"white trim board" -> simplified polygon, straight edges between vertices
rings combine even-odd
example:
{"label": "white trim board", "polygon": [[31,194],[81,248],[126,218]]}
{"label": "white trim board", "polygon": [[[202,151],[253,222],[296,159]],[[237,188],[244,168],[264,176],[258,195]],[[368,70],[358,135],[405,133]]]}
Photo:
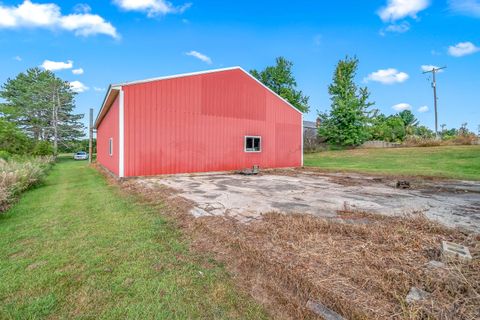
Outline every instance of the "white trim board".
{"label": "white trim board", "polygon": [[124,120],[124,92],[122,87],[120,87],[119,94],[119,177],[122,178],[124,177],[124,125],[125,121]]}
{"label": "white trim board", "polygon": [[102,114],[104,109],[105,109],[107,100],[109,96],[113,90],[120,90],[121,87],[118,87],[110,85],[105,96],[103,100],[102,105],[98,113],[94,123],[94,128],[98,129],[98,127],[99,123],[98,123],[100,115]]}
{"label": "white trim board", "polygon": [[301,134],[301,165],[303,168],[304,164],[304,126],[303,115],[302,113],[302,117]]}

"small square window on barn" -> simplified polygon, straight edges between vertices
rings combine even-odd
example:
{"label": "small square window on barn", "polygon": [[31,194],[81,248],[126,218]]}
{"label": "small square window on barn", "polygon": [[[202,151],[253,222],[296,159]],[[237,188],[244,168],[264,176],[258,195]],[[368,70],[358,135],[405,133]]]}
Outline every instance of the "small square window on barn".
{"label": "small square window on barn", "polygon": [[109,151],[109,155],[112,156],[113,154],[113,138],[110,138],[109,141],[108,149]]}
{"label": "small square window on barn", "polygon": [[246,136],[245,139],[245,152],[261,152],[261,137],[257,136]]}

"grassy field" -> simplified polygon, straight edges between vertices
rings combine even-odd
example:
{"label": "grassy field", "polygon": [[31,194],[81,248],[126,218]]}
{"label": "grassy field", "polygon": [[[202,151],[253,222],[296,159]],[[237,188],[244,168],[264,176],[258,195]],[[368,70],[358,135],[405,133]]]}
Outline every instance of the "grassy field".
{"label": "grassy field", "polygon": [[416,175],[459,179],[480,180],[480,146],[445,146],[441,147],[404,148],[392,149],[359,149],[343,151],[329,151],[305,155],[305,166],[317,167],[328,170],[338,170],[397,175]]}
{"label": "grassy field", "polygon": [[157,319],[192,318],[215,319],[248,318],[257,319],[266,317],[263,309],[247,297],[237,292],[223,267],[210,258],[192,253],[176,228],[157,212],[164,209],[137,204],[134,200],[120,195],[116,187],[107,185],[104,178],[84,162],[75,162],[64,159],[54,167],[44,184],[24,194],[18,203],[0,217],[0,319],[40,319],[44,318],[93,319]]}

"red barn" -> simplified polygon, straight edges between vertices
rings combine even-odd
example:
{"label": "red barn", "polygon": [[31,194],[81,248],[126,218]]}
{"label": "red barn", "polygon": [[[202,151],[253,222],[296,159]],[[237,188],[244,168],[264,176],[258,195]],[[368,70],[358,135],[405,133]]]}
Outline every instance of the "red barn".
{"label": "red barn", "polygon": [[119,177],[146,176],[168,174],[238,170],[258,165],[262,168],[297,167],[303,164],[303,142],[302,113],[241,68],[230,68],[164,77],[112,85],[109,88],[95,123],[97,131],[97,159],[100,164]]}

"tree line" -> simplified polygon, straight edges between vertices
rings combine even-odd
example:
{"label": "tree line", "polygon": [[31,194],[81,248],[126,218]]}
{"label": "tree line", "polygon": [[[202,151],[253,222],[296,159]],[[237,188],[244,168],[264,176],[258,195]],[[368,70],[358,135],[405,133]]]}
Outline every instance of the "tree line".
{"label": "tree line", "polygon": [[[358,146],[368,140],[378,140],[390,142],[402,142],[409,137],[415,137],[423,139],[434,139],[435,132],[425,126],[421,125],[410,110],[405,110],[393,115],[385,115],[375,108],[375,103],[370,100],[370,93],[367,87],[359,87],[355,82],[359,61],[356,57],[347,57],[338,62],[333,74],[332,82],[328,87],[331,103],[330,110],[318,113],[318,135],[320,140],[330,144],[342,146]],[[263,71],[251,70],[251,74],[302,112],[310,111],[309,97],[299,90],[292,69],[294,64],[283,57],[278,57],[274,66],[268,66]],[[474,134],[468,131],[466,123],[459,129],[447,129],[444,124],[440,133],[441,139],[451,139],[460,135],[474,137]]]}
{"label": "tree line", "polygon": [[[72,90],[68,82],[58,77],[50,71],[37,68],[30,68],[5,82],[1,87],[0,96],[4,101],[0,103],[0,154],[25,154],[42,155],[81,150],[85,150],[88,143],[84,136],[85,129],[81,121],[84,115],[74,113],[76,93]],[[319,138],[327,143],[344,146],[357,146],[368,140],[380,140],[390,142],[402,142],[408,137],[434,138],[435,133],[427,127],[420,124],[411,111],[407,110],[387,116],[374,107],[375,103],[370,100],[370,93],[367,87],[359,87],[355,82],[359,61],[356,57],[346,58],[338,62],[334,72],[332,82],[328,88],[331,101],[330,110],[318,113],[319,126],[318,131]],[[278,57],[275,64],[262,70],[250,70],[251,74],[303,113],[310,111],[309,97],[299,89],[293,73],[293,63],[283,57]],[[459,129],[448,129],[443,124],[440,134],[444,140],[461,135],[471,135],[465,124]]]}
{"label": "tree line", "polygon": [[69,83],[58,77],[53,72],[36,68],[31,68],[12,79],[7,79],[0,89],[0,96],[5,101],[0,104],[0,151],[9,154],[28,154],[39,155],[56,154],[61,151],[71,148],[75,144],[84,136],[84,125],[80,122],[84,115],[74,113],[76,92],[72,91]]}

